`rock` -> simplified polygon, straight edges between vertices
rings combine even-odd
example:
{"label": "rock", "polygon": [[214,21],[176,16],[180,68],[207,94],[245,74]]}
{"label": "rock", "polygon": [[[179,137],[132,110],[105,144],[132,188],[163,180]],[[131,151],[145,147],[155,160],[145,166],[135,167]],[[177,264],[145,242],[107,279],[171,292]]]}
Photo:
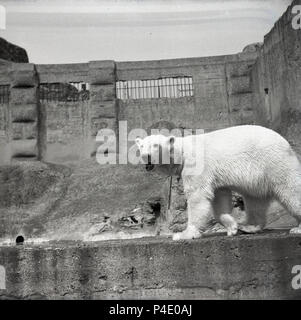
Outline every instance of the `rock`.
{"label": "rock", "polygon": [[1,59],[14,62],[28,63],[29,61],[28,56],[26,50],[20,47],[9,42],[2,38],[0,38],[0,59]]}
{"label": "rock", "polygon": [[242,211],[244,211],[244,202],[242,196],[237,193],[233,192],[232,196],[232,200],[233,206],[234,208],[238,208]]}
{"label": "rock", "polygon": [[107,221],[96,224],[95,224],[90,228],[88,234],[92,236],[112,229],[111,223],[112,222],[108,219],[105,220]]}
{"label": "rock", "polygon": [[242,52],[246,53],[250,53],[258,51],[263,45],[263,43],[262,42],[258,42],[250,44],[243,48]]}

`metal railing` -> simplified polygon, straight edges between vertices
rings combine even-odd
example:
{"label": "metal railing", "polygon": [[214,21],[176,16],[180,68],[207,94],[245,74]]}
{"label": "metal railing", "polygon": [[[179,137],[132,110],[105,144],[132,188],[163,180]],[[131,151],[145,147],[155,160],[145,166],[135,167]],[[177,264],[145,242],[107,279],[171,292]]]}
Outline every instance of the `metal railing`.
{"label": "metal railing", "polygon": [[89,84],[84,82],[71,82],[67,83],[41,83],[39,86],[39,95],[41,101],[56,101],[69,102],[82,101],[89,100],[90,97]]}
{"label": "metal railing", "polygon": [[193,84],[192,77],[181,77],[163,78],[152,80],[138,80],[118,81],[116,84],[117,98],[122,100],[137,99],[169,98],[173,98],[190,97],[194,95],[194,89]]}

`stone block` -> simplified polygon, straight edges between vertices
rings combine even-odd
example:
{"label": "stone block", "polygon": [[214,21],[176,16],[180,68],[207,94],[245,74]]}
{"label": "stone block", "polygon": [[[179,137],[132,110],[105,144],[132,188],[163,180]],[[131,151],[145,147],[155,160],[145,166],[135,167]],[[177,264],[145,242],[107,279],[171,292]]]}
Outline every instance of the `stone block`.
{"label": "stone block", "polygon": [[37,137],[37,122],[23,122],[25,123],[20,122],[19,122],[12,123],[12,136],[14,140],[29,139],[36,139]]}
{"label": "stone block", "polygon": [[12,122],[29,122],[36,121],[37,117],[37,105],[35,104],[27,104],[23,105],[19,104],[21,105],[11,105],[11,118]]}
{"label": "stone block", "polygon": [[248,76],[242,76],[244,77],[239,77],[228,79],[228,92],[231,96],[231,94],[250,93],[251,92],[250,79]]}
{"label": "stone block", "polygon": [[37,141],[36,139],[27,140],[21,139],[23,140],[13,140],[11,143],[11,156],[14,158],[26,158],[37,157],[38,154]]}
{"label": "stone block", "polygon": [[116,119],[114,118],[95,118],[91,120],[91,134],[92,136],[96,136],[99,130],[104,129],[111,129],[116,132]]}
{"label": "stone block", "polygon": [[37,76],[34,64],[22,63],[17,63],[12,65],[12,72],[13,78],[12,87],[34,87],[37,83]]}
{"label": "stone block", "polygon": [[90,107],[91,113],[91,118],[97,118],[101,117],[110,118],[116,118],[116,101],[108,101],[103,103],[97,102],[91,103]]}
{"label": "stone block", "polygon": [[251,110],[253,109],[252,102],[252,94],[250,93],[245,93],[247,94],[243,94],[233,95],[229,96],[229,103],[230,111],[233,112],[240,110]]}
{"label": "stone block", "polygon": [[245,76],[249,75],[250,72],[254,63],[254,61],[248,61],[244,62],[230,63],[226,64],[226,72],[227,78],[238,77]]}
{"label": "stone block", "polygon": [[23,104],[21,105],[28,104],[34,104],[38,102],[37,90],[36,87],[26,87],[28,88],[20,87],[12,87],[10,93],[10,103],[13,104]]}
{"label": "stone block", "polygon": [[116,85],[114,84],[108,84],[104,85],[92,85],[90,89],[90,99],[92,102],[97,101],[108,101],[116,99]]}

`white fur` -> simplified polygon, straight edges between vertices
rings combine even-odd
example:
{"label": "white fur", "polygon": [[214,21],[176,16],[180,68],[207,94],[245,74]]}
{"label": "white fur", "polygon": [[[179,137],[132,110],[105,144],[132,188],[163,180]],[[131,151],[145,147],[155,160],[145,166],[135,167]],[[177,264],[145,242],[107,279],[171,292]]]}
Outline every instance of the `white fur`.
{"label": "white fur", "polygon": [[[173,240],[198,238],[206,228],[209,216],[212,212],[217,219],[226,227],[228,235],[233,235],[237,233],[238,225],[234,218],[230,215],[232,210],[231,191],[236,191],[244,197],[248,219],[248,224],[254,227],[244,227],[251,232],[256,232],[265,226],[266,214],[271,199],[277,199],[298,221],[298,227],[292,229],[291,233],[301,233],[301,167],[296,155],[286,140],[277,133],[264,127],[247,125],[228,128],[197,136],[179,137],[166,137],[162,135],[153,135],[136,141],[142,157],[146,159],[147,155],[158,157],[160,147],[164,158],[168,155],[172,160],[180,159],[182,164],[163,164],[159,162],[156,167],[160,171],[168,175],[181,174],[183,181],[184,189],[188,204],[188,224],[187,229],[180,233],[174,234]],[[196,155],[201,161],[201,165],[195,166]],[[170,150],[174,152],[171,156]]]}

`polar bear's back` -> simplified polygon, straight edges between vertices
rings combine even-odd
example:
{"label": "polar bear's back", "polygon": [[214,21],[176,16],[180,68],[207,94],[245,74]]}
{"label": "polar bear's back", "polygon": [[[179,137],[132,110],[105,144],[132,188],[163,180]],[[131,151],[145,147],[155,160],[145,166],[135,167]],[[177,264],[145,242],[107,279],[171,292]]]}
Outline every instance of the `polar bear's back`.
{"label": "polar bear's back", "polygon": [[212,132],[204,135],[205,139],[205,165],[210,171],[214,172],[213,176],[224,186],[236,186],[249,193],[266,193],[270,188],[293,175],[299,174],[300,170],[300,165],[296,156],[289,144],[283,137],[274,131],[263,127],[257,126],[247,125],[228,128]]}
{"label": "polar bear's back", "polygon": [[253,125],[243,125],[219,130],[211,132],[212,133],[205,134],[205,145],[211,149],[215,149],[218,153],[229,154],[234,154],[259,150],[267,151],[271,148],[277,150],[289,151],[291,149],[289,143],[280,135],[274,131],[270,129],[264,127]]}

